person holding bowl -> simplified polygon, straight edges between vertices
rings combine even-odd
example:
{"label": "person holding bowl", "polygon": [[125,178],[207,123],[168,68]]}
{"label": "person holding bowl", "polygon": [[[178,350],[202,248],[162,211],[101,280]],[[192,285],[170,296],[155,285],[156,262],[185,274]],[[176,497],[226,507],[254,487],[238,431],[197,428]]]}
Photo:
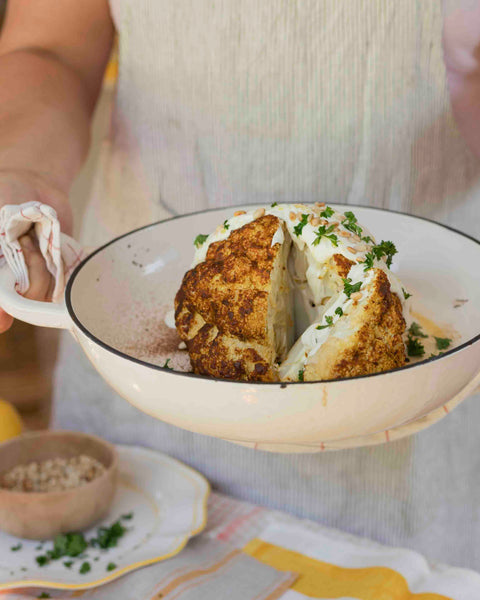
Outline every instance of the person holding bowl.
{"label": "person holding bowl", "polygon": [[[91,247],[163,216],[218,206],[253,203],[325,201],[386,207],[433,218],[478,236],[480,217],[477,198],[480,174],[480,69],[477,50],[480,40],[480,2],[476,0],[439,0],[353,3],[342,0],[191,1],[67,0],[9,0],[5,25],[0,38],[0,206],[36,200],[54,207],[66,233],[73,231],[68,193],[88,151],[90,124],[116,31],[119,36],[119,75],[110,132],[103,145],[99,171],[83,225],[82,241]],[[418,436],[384,446],[313,455],[279,455],[258,453],[180,430],[142,415],[109,389],[65,335],[57,368],[55,425],[106,434],[110,439],[127,443],[148,443],[201,469],[219,490],[390,544],[409,546],[432,558],[480,569],[478,502],[480,487],[477,465],[480,443],[475,424],[480,420],[479,403],[464,403],[449,419]],[[52,282],[33,238],[28,234],[21,239],[32,283],[26,297],[41,300],[50,299]],[[7,330],[13,319],[0,309],[0,330]]]}

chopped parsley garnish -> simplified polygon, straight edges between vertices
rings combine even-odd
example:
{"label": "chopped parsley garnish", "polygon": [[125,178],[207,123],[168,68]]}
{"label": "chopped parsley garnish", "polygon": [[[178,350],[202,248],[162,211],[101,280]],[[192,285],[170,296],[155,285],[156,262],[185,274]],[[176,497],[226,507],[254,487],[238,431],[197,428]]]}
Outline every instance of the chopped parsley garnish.
{"label": "chopped parsley garnish", "polygon": [[97,538],[90,540],[90,545],[94,547],[99,547],[103,549],[110,548],[116,546],[118,542],[119,538],[123,536],[127,530],[121,523],[119,519],[109,527],[100,527],[97,531]]}
{"label": "chopped parsley garnish", "polygon": [[48,551],[47,554],[51,559],[57,559],[66,556],[75,557],[80,555],[85,551],[88,545],[82,533],[68,533],[66,534],[61,534],[56,536],[54,540],[54,546],[53,551]]}
{"label": "chopped parsley garnish", "polygon": [[419,340],[408,336],[407,345],[407,350],[408,356],[412,357],[423,356],[425,353],[425,349],[423,345]]}
{"label": "chopped parsley garnish", "polygon": [[398,252],[396,248],[394,243],[390,241],[386,241],[382,240],[382,242],[371,249],[375,257],[379,260],[384,256],[386,257],[386,263],[389,268],[392,263],[392,259],[394,255]]}
{"label": "chopped parsley garnish", "polygon": [[336,248],[338,245],[338,237],[332,233],[335,227],[334,225],[329,226],[328,228],[324,225],[319,227],[317,231],[315,232],[316,236],[317,236],[313,242],[314,246],[318,245],[323,237],[329,239]]}
{"label": "chopped parsley garnish", "polygon": [[304,369],[300,370],[299,369],[298,376],[298,380],[303,382],[304,380]]}
{"label": "chopped parsley garnish", "polygon": [[106,569],[107,571],[111,571],[117,568],[117,565],[115,563],[111,562],[107,565]]}
{"label": "chopped parsley garnish", "polygon": [[226,219],[223,224],[223,228],[226,230],[228,230],[230,226],[228,223],[228,219]]}
{"label": "chopped parsley garnish", "polygon": [[19,543],[16,545],[11,547],[10,550],[13,552],[19,551],[22,547],[22,545],[23,544]]}
{"label": "chopped parsley garnish", "polygon": [[360,239],[366,243],[372,243],[373,241],[371,237],[369,236],[365,236]]}
{"label": "chopped parsley garnish", "polygon": [[169,370],[173,370],[173,368],[169,366],[169,363],[171,360],[169,357],[162,366],[162,367],[167,369]]}
{"label": "chopped parsley garnish", "polygon": [[406,300],[412,296],[413,295],[405,291],[405,290],[402,286],[402,290],[405,301]]}
{"label": "chopped parsley garnish", "polygon": [[272,208],[278,206],[278,203],[276,202],[272,203],[271,206]]}
{"label": "chopped parsley garnish", "polygon": [[369,269],[373,268],[374,264],[374,258],[375,258],[372,252],[370,252],[365,255],[364,267],[364,271],[368,271]]}
{"label": "chopped parsley garnish", "polygon": [[426,338],[429,336],[424,333],[423,334],[422,328],[418,323],[414,322],[413,322],[410,327],[408,332],[411,336],[416,337]]}
{"label": "chopped parsley garnish", "polygon": [[335,315],[336,314],[340,316],[343,316],[343,311],[341,307],[337,307],[335,311]]}
{"label": "chopped parsley garnish", "polygon": [[327,324],[325,325],[320,325],[315,328],[318,330],[320,330],[334,326],[333,325],[333,316],[327,316],[326,315],[325,320]]}
{"label": "chopped parsley garnish", "polygon": [[374,267],[374,259],[380,260],[384,256],[386,256],[386,263],[389,268],[391,265],[393,256],[398,252],[393,242],[389,241],[382,241],[380,244],[373,246],[371,252],[367,253],[365,257],[364,266],[365,264],[364,271],[366,271]]}
{"label": "chopped parsley garnish", "polygon": [[47,592],[42,592],[41,594],[37,596],[37,598],[42,599],[47,599],[51,598],[50,594],[46,593]]}
{"label": "chopped parsley garnish", "polygon": [[[118,540],[126,533],[127,528],[122,525],[120,519],[108,527],[101,527],[97,529],[97,537],[87,541],[82,533],[70,533],[57,535],[54,540],[52,550],[48,550],[44,555],[37,556],[35,560],[40,567],[49,564],[51,560],[56,560],[65,557],[71,557],[86,558],[85,550],[90,546],[105,549],[111,548],[118,545]],[[81,566],[80,573],[87,573],[90,569],[90,565],[86,560]],[[63,562],[63,564],[66,568],[71,568],[74,563],[71,559]],[[120,517],[128,520],[133,517],[133,511]]]}
{"label": "chopped parsley garnish", "polygon": [[351,294],[357,292],[361,289],[362,283],[361,281],[354,284],[351,283],[351,278],[342,278],[342,279],[344,283],[344,292],[347,297],[350,298]]}
{"label": "chopped parsley garnish", "polygon": [[86,562],[83,562],[79,570],[80,575],[81,574],[85,574],[87,573],[91,570],[91,566],[89,562],[85,561]]}
{"label": "chopped parsley garnish", "polygon": [[301,220],[299,222],[294,228],[294,233],[298,236],[302,234],[303,228],[307,225],[309,216],[308,214],[302,214]]}
{"label": "chopped parsley garnish", "polygon": [[357,223],[357,219],[351,210],[344,213],[346,219],[342,223],[343,227],[349,231],[361,237],[363,230]]}
{"label": "chopped parsley garnish", "polygon": [[200,234],[195,238],[194,243],[195,247],[199,248],[204,244],[208,237],[209,236],[204,234]]}
{"label": "chopped parsley garnish", "polygon": [[437,349],[442,350],[448,349],[451,344],[452,340],[453,339],[447,338],[442,338],[434,336],[436,343]]}
{"label": "chopped parsley garnish", "polygon": [[320,214],[320,216],[328,219],[329,218],[334,214],[334,210],[331,207],[327,206]]}

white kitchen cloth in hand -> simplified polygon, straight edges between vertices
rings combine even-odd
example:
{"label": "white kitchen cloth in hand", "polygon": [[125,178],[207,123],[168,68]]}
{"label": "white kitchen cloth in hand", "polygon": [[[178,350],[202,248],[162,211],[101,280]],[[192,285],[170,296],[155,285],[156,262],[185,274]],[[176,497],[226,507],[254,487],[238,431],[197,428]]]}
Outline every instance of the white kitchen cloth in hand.
{"label": "white kitchen cloth in hand", "polygon": [[28,271],[20,244],[18,240],[33,227],[36,236],[38,240],[40,250],[46,262],[48,270],[55,279],[55,284],[52,299],[54,303],[62,300],[65,284],[76,265],[85,257],[86,253],[77,242],[60,231],[60,226],[56,211],[50,206],[36,202],[29,202],[19,205],[5,205],[0,210],[0,268],[6,263],[13,273],[16,280],[16,290],[23,295],[28,289],[30,284]]}

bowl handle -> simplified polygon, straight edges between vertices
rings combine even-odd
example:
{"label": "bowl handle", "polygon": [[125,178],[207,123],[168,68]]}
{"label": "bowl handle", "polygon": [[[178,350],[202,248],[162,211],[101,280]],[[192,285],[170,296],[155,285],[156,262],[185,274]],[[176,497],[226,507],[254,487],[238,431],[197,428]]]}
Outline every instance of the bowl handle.
{"label": "bowl handle", "polygon": [[5,263],[0,269],[0,307],[6,312],[16,319],[35,325],[54,328],[71,329],[71,322],[64,302],[60,303],[43,302],[26,299],[15,291],[15,278],[13,274]]}

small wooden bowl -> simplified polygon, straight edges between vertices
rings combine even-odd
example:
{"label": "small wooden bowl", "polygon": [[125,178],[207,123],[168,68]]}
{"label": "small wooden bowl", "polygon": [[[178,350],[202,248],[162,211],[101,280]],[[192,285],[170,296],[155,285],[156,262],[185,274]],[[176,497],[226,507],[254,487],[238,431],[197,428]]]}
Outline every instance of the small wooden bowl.
{"label": "small wooden bowl", "polygon": [[44,431],[24,434],[0,445],[0,477],[16,465],[54,458],[70,458],[83,454],[88,455],[102,463],[106,470],[101,476],[79,487],[59,492],[19,492],[0,488],[0,529],[17,537],[36,540],[52,539],[57,534],[84,530],[105,516],[110,508],[115,491],[117,468],[117,454],[115,448],[109,443],[95,436],[69,431]]}

